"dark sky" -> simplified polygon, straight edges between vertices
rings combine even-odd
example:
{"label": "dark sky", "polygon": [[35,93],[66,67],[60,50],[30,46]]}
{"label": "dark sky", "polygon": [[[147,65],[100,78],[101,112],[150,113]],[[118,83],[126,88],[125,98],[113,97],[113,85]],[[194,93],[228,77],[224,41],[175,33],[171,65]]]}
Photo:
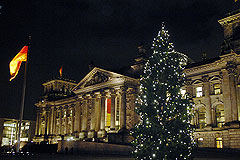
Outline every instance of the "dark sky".
{"label": "dark sky", "polygon": [[29,58],[25,110],[24,115],[24,119],[35,119],[35,109],[34,105],[43,91],[42,83],[57,76],[60,66],[63,65],[63,76],[67,78],[75,80],[79,82],[88,71],[88,65],[92,59],[96,65],[105,68],[115,68],[130,64],[137,55],[137,47],[142,41],[150,53],[150,47],[153,39],[157,34],[161,26],[162,21],[164,21],[177,51],[185,53],[195,61],[199,61],[203,52],[206,52],[209,58],[215,57],[220,54],[220,45],[223,40],[223,30],[217,21],[225,14],[229,12],[240,8],[240,2],[234,3],[234,0],[20,0],[0,0],[0,44],[1,64],[0,71],[0,117],[18,118],[19,114],[22,93],[23,73],[24,66],[22,66],[17,77],[11,82],[9,82],[10,75],[8,65],[11,60],[27,42],[29,34],[32,36],[32,43]]}

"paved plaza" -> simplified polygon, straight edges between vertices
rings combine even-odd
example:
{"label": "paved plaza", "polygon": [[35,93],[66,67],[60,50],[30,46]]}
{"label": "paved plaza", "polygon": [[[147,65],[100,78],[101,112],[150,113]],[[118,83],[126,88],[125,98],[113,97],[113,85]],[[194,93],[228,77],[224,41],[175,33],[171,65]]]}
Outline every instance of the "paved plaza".
{"label": "paved plaza", "polygon": [[[121,156],[103,155],[97,155],[89,154],[79,155],[75,155],[67,154],[69,155],[61,154],[37,154],[33,155],[8,155],[2,155],[0,156],[0,160],[135,160],[129,156]],[[236,152],[210,151],[199,151],[194,154],[194,160],[240,160],[240,152]]]}

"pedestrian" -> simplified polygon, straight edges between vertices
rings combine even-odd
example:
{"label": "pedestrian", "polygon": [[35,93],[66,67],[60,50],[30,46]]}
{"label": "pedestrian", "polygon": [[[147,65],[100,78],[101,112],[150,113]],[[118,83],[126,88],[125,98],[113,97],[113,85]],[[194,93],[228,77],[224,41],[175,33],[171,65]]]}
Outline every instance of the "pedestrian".
{"label": "pedestrian", "polygon": [[66,147],[65,150],[65,154],[68,154],[68,147]]}

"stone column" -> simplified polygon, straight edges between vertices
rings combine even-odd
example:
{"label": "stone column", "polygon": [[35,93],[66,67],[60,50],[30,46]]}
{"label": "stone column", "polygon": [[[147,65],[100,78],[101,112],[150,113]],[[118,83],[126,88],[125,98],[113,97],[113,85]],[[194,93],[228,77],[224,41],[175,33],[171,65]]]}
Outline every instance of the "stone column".
{"label": "stone column", "polygon": [[[237,97],[238,97],[237,104],[238,104],[238,115],[240,115],[240,85],[239,84],[237,85]],[[238,120],[240,121],[240,117],[238,117]],[[238,82],[239,83],[239,82]]]}
{"label": "stone column", "polygon": [[[81,121],[81,117],[80,113],[81,109],[80,111],[81,107],[80,100],[78,99],[76,104],[75,107],[75,113],[74,128],[74,132],[76,133],[80,133],[81,128],[80,127]],[[78,134],[76,134],[77,136],[78,138]]]}
{"label": "stone column", "polygon": [[51,132],[52,120],[51,121],[52,111],[50,107],[49,109],[49,113],[48,122],[49,120],[48,129],[48,135],[49,135],[53,134]]}
{"label": "stone column", "polygon": [[53,134],[56,135],[57,135],[56,131],[57,132],[56,130],[57,120],[57,109],[58,108],[54,107],[54,119],[53,130]]}
{"label": "stone column", "polygon": [[49,131],[50,121],[50,111],[48,107],[46,110],[46,118],[45,116],[46,120],[45,129],[45,134],[48,135],[49,135]]}
{"label": "stone column", "polygon": [[39,121],[38,125],[39,123],[38,135],[44,134],[44,131],[42,134],[43,129],[42,131],[42,112],[43,111],[39,112]]}
{"label": "stone column", "polygon": [[237,100],[236,87],[237,87],[235,79],[235,69],[237,68],[228,68],[229,78],[230,94],[231,98],[232,116],[232,120],[233,122],[237,122],[238,120],[238,111]]}
{"label": "stone column", "polygon": [[124,86],[122,87],[121,88],[121,93],[120,91],[121,97],[121,101],[120,116],[120,130],[122,129],[126,129],[126,87]]}
{"label": "stone column", "polygon": [[71,135],[74,131],[75,118],[74,120],[75,113],[75,108],[74,107],[75,105],[71,107],[72,114],[71,121]]}
{"label": "stone column", "polygon": [[193,96],[193,87],[191,83],[191,79],[187,79],[185,83],[186,83],[186,90],[187,94],[189,97],[190,98],[194,97]]}
{"label": "stone column", "polygon": [[69,121],[69,116],[68,118],[69,112],[69,106],[65,106],[66,108],[65,109],[66,113],[65,122],[66,134],[69,134],[69,123],[68,125]]}
{"label": "stone column", "polygon": [[49,112],[46,107],[45,120],[44,133],[44,141],[47,141],[48,139],[48,122],[49,116]]}
{"label": "stone column", "polygon": [[230,93],[229,82],[229,78],[227,70],[223,69],[222,71],[223,75],[223,82],[222,89],[223,93],[224,107],[224,111],[225,123],[228,123],[232,121],[231,114],[231,104]]}
{"label": "stone column", "polygon": [[35,134],[36,136],[39,135],[39,125],[40,121],[39,123],[40,113],[39,114],[40,110],[41,109],[37,108],[37,114],[36,121],[36,125]]}
{"label": "stone column", "polygon": [[81,123],[82,121],[81,127],[81,131],[80,135],[79,135],[81,139],[86,138],[87,134],[87,101],[86,97],[83,98],[82,109],[82,119]]}
{"label": "stone column", "polygon": [[101,95],[99,94],[97,94],[95,100],[95,130],[97,133],[100,129],[101,115]]}
{"label": "stone column", "polygon": [[66,133],[66,118],[65,114],[66,110],[65,107],[62,107],[62,117],[63,115],[62,122],[62,134],[65,135]]}
{"label": "stone column", "polygon": [[55,106],[51,107],[51,115],[50,122],[51,120],[50,127],[49,134],[51,134],[52,136],[53,132],[54,118],[54,107]]}
{"label": "stone column", "polygon": [[95,112],[95,107],[96,109],[95,105],[96,95],[92,94],[91,95],[91,103],[92,101],[91,108],[91,113],[90,117],[91,115],[90,119],[91,117],[90,122],[90,131],[88,133],[88,138],[94,138],[96,137],[95,126],[95,122],[96,118],[94,117],[96,117]]}
{"label": "stone column", "polygon": [[101,92],[101,98],[100,102],[101,106],[101,112],[100,127],[100,131],[98,132],[98,136],[99,138],[103,138],[106,134],[105,127],[105,106],[106,94],[105,92]]}
{"label": "stone column", "polygon": [[59,123],[60,127],[60,135],[63,135],[63,129],[62,125],[63,121],[62,116],[63,116],[62,113],[62,107],[59,107],[60,113],[60,118],[59,116],[60,120],[60,125]]}
{"label": "stone column", "polygon": [[212,127],[212,118],[211,105],[210,90],[210,85],[209,78],[208,76],[204,76],[203,78],[202,76],[203,82],[204,94],[206,109],[206,119],[207,127],[210,128]]}
{"label": "stone column", "polygon": [[115,107],[116,92],[113,88],[111,91],[111,118],[110,131],[115,131],[115,109],[116,105]]}
{"label": "stone column", "polygon": [[231,123],[238,121],[238,113],[237,102],[236,89],[235,76],[236,64],[232,62],[228,62],[227,65],[226,69],[224,69],[222,70],[223,76],[223,89],[224,107],[225,125],[227,125],[227,126]]}
{"label": "stone column", "polygon": [[[129,127],[130,127],[129,129],[134,127],[134,125],[138,122],[138,118],[136,112],[135,113],[135,108],[136,104],[135,106],[137,92],[137,88],[132,88],[129,93],[130,98],[129,107],[129,114],[130,118],[128,123],[127,121],[127,125],[129,122]],[[128,113],[128,107],[127,109],[127,115]],[[127,126],[128,128],[128,125]]]}
{"label": "stone column", "polygon": [[216,117],[216,108],[211,108],[212,114],[212,122],[213,126],[217,126]]}

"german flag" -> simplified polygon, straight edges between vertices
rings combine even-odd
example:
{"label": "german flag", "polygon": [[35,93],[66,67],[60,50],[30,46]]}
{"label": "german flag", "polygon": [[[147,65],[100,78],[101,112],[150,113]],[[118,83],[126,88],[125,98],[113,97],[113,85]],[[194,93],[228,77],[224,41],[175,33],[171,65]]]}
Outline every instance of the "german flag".
{"label": "german flag", "polygon": [[24,46],[21,50],[12,60],[9,65],[11,78],[10,79],[9,81],[13,80],[16,76],[17,75],[19,70],[21,66],[21,64],[23,61],[27,61],[28,47],[29,46]]}
{"label": "german flag", "polygon": [[62,77],[62,72],[63,66],[61,66],[59,70],[60,77]]}

